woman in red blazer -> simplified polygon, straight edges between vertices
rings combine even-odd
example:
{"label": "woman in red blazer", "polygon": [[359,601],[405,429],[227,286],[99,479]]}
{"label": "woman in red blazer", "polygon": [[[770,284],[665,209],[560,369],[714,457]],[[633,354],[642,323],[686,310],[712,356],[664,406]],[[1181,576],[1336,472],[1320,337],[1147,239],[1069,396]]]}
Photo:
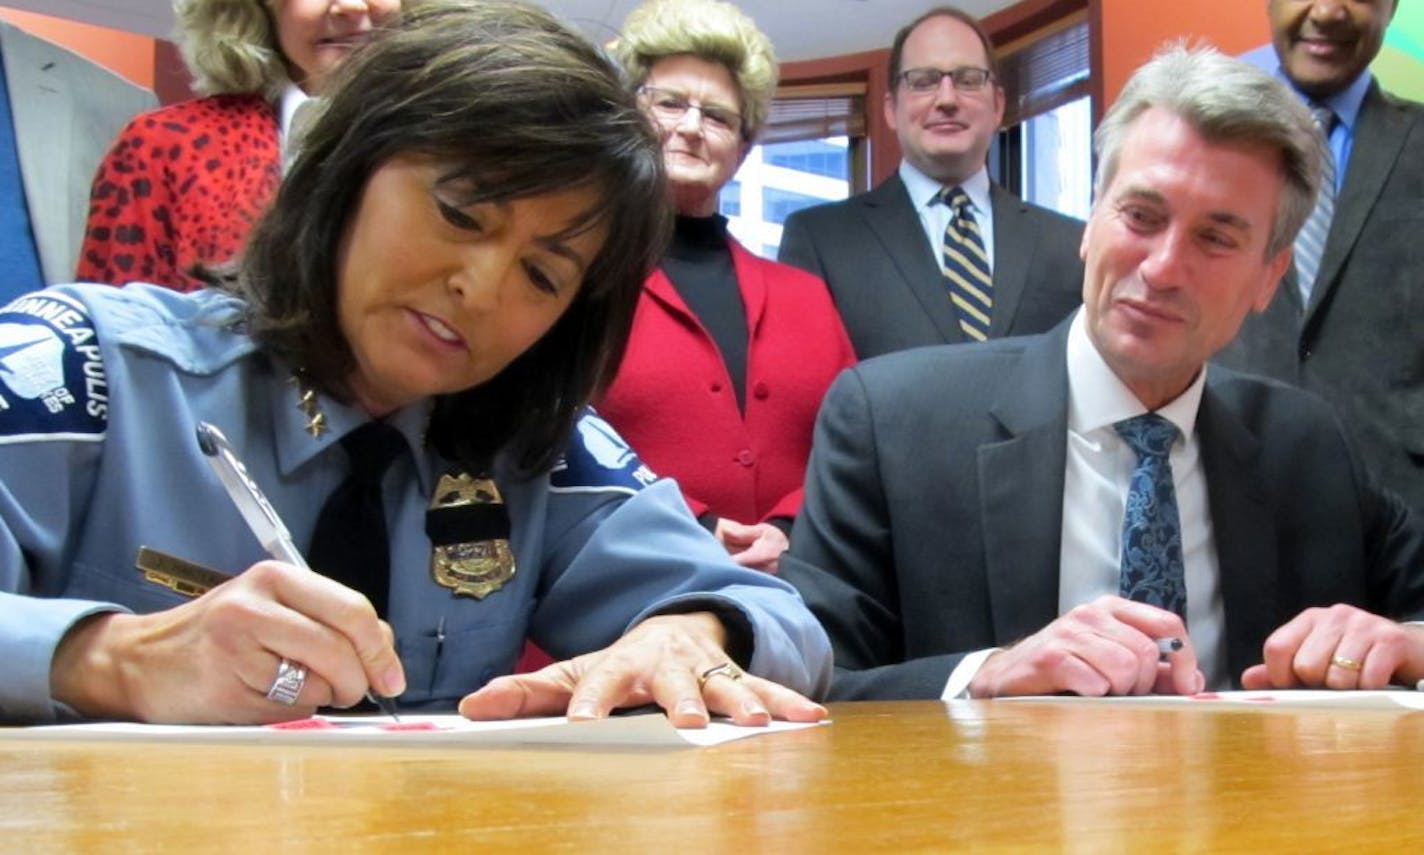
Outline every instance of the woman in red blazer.
{"label": "woman in red blazer", "polygon": [[623,366],[598,408],[657,474],[676,477],[691,508],[742,564],[774,572],[791,521],[799,510],[814,421],[822,396],[837,373],[854,362],[853,350],[823,281],[809,274],[753,255],[727,234],[725,219],[717,214],[717,194],[733,176],[766,121],[777,72],[769,40],[742,11],[720,0],[651,0],[630,13],[615,49],[652,120],[662,133],[666,168],[678,215],[674,240],[661,266],[644,285]]}
{"label": "woman in red blazer", "polygon": [[116,284],[144,281],[186,291],[205,284],[193,270],[230,261],[244,245],[248,232],[274,195],[283,170],[284,150],[290,148],[289,125],[299,105],[316,92],[325,76],[382,21],[400,9],[400,0],[182,0],[175,8],[184,55],[202,97],[140,114],[121,132],[98,169],[91,191],[90,209],[76,274],[79,280]]}

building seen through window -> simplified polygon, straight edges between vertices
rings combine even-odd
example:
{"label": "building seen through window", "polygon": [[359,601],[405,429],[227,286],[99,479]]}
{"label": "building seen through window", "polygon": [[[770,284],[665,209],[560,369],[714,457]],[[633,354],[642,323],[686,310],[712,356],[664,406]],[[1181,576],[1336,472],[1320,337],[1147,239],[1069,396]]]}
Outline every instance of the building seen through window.
{"label": "building seen through window", "polygon": [[1073,217],[1087,219],[1091,204],[1091,99],[1085,96],[1026,120],[1022,125],[1022,186],[1020,194],[1025,200]]}
{"label": "building seen through window", "polygon": [[767,258],[775,258],[781,237],[782,224],[791,213],[802,208],[846,198],[850,191],[849,145],[846,136],[756,145],[732,181],[725,186],[720,197],[720,212],[729,219],[729,230],[748,249]]}

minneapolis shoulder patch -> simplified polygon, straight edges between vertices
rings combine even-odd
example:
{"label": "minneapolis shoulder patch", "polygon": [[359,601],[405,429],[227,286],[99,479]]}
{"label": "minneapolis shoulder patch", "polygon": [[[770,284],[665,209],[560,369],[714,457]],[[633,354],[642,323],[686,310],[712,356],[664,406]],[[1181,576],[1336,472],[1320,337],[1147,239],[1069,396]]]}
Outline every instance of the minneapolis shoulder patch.
{"label": "minneapolis shoulder patch", "polygon": [[609,491],[635,493],[657,480],[657,476],[640,460],[635,452],[609,424],[591,410],[586,410],[576,424],[574,434],[564,455],[553,467],[550,477],[551,489],[557,492],[580,492]]}
{"label": "minneapolis shoulder patch", "polygon": [[0,442],[37,438],[70,439],[101,439],[108,423],[108,386],[96,331],[86,308],[64,294],[36,292],[11,302],[0,311]]}

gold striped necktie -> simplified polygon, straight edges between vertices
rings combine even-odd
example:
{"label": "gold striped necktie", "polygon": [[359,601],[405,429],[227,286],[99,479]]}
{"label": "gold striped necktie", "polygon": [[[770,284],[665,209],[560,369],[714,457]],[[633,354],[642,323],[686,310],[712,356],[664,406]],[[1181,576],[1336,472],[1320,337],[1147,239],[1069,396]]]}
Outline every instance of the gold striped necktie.
{"label": "gold striped necktie", "polygon": [[961,328],[969,338],[980,342],[988,337],[992,308],[992,283],[988,261],[980,231],[972,213],[970,199],[960,186],[942,190],[938,198],[952,211],[945,231],[942,249],[942,268]]}

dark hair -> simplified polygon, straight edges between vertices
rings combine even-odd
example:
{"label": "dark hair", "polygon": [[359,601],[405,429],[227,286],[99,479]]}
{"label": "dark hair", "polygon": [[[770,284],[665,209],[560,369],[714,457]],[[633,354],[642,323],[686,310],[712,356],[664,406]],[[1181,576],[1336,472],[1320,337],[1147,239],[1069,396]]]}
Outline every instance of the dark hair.
{"label": "dark hair", "polygon": [[892,43],[888,65],[889,76],[887,85],[891,93],[895,92],[902,67],[904,44],[913,31],[921,24],[934,17],[949,17],[964,23],[976,33],[983,47],[988,68],[992,76],[992,81],[995,86],[1001,86],[1000,68],[991,40],[976,17],[953,6],[939,6],[926,11],[897,32]]}
{"label": "dark hair", "polygon": [[248,300],[250,335],[324,393],[349,402],[354,356],[338,325],[336,267],[339,248],[367,180],[377,168],[399,153],[430,156],[449,168],[441,180],[475,188],[471,202],[503,201],[585,187],[593,188],[598,203],[576,220],[575,231],[602,226],[608,235],[570,306],[549,332],[495,377],[475,388],[437,397],[427,438],[440,453],[476,470],[488,467],[496,453],[506,449],[523,472],[546,470],[563,450],[579,411],[611,381],[625,349],[640,286],[662,253],[671,220],[658,139],[606,55],[539,8],[517,2],[434,0],[408,12],[338,69],[324,110],[304,140],[303,150],[246,247],[234,288]]}

